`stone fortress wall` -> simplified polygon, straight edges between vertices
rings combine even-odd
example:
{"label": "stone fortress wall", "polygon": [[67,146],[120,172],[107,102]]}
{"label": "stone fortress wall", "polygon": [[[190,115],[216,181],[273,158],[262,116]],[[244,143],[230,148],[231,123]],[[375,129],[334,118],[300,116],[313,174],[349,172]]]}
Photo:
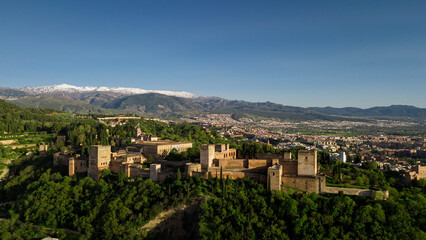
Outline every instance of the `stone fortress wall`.
{"label": "stone fortress wall", "polygon": [[[317,163],[317,151],[316,150],[307,150],[299,151],[297,163],[297,173],[295,170],[295,165],[294,161],[282,161],[282,165],[277,164],[268,168],[268,185],[272,191],[279,190],[285,190],[289,188],[305,192],[314,192],[318,194],[337,194],[342,193],[346,195],[366,196],[381,199],[387,199],[389,196],[389,191],[387,190],[380,191],[380,190],[350,188],[328,187],[326,185],[326,176],[318,174]],[[283,170],[281,175],[277,174],[278,165],[284,169],[290,165],[291,170],[287,171]]]}
{"label": "stone fortress wall", "polygon": [[267,183],[268,187],[273,191],[278,190],[286,190],[290,188],[300,191],[307,192],[314,192],[320,194],[335,194],[342,193],[348,195],[353,195],[375,197],[380,196],[378,198],[387,199],[389,195],[387,190],[383,191],[378,191],[367,189],[345,188],[326,187],[326,177],[318,173],[317,153],[316,149],[312,150],[303,150],[299,151],[297,160],[292,159],[291,153],[286,153],[282,156],[270,155],[264,155],[268,159],[254,159],[216,158],[216,156],[224,156],[223,153],[230,150],[229,148],[217,147],[214,145],[201,145],[200,158],[202,170],[198,173],[193,170],[188,170],[188,175],[198,175],[206,178],[209,173],[213,177],[218,177],[221,171],[224,178],[228,177],[234,179],[248,177],[260,182]]}
{"label": "stone fortress wall", "polygon": [[325,191],[321,193],[337,194],[341,193],[347,195],[365,196],[373,198],[384,199],[388,199],[389,197],[389,191],[387,190],[378,190],[364,189],[348,188],[330,187],[326,187]]}
{"label": "stone fortress wall", "polygon": [[[111,153],[111,146],[94,145],[89,147],[89,159],[76,155],[68,155],[65,151],[54,155],[54,164],[67,166],[70,177],[78,172],[87,172],[88,177],[98,180],[103,169],[108,169],[115,173],[124,172],[127,177],[140,177],[149,178],[154,181],[164,181],[168,175],[176,176],[176,168],[185,168],[183,174],[190,176],[199,176],[203,178],[219,177],[222,172],[222,177],[234,179],[248,177],[258,182],[267,183],[268,188],[273,191],[280,190],[286,190],[290,188],[304,192],[314,192],[320,194],[336,194],[340,193],[351,195],[366,196],[387,199],[389,195],[388,191],[377,191],[365,189],[326,187],[326,176],[318,174],[317,155],[316,149],[299,151],[297,160],[292,159],[291,153],[286,153],[282,156],[267,154],[263,155],[264,159],[237,159],[237,153],[235,149],[230,149],[228,144],[219,144],[215,145],[202,145],[200,149],[200,163],[176,162],[158,159],[148,168],[144,168],[142,164],[147,160],[142,153],[142,148],[135,147],[131,152],[127,149]],[[426,173],[426,168],[418,167],[416,174],[420,175]],[[186,144],[181,150],[193,145]]]}
{"label": "stone fortress wall", "polygon": [[180,152],[184,152],[186,151],[193,146],[193,144],[189,142],[179,142],[167,140],[164,140],[148,141],[139,140],[135,142],[134,146],[140,149],[140,151],[143,155],[147,157],[152,156],[159,158],[167,156],[173,149],[176,149],[180,154]]}
{"label": "stone fortress wall", "polygon": [[406,183],[410,183],[413,180],[419,180],[423,178],[426,178],[426,166],[425,166],[415,165],[417,166],[413,166],[410,171],[405,172],[404,178],[405,176],[405,181]]}

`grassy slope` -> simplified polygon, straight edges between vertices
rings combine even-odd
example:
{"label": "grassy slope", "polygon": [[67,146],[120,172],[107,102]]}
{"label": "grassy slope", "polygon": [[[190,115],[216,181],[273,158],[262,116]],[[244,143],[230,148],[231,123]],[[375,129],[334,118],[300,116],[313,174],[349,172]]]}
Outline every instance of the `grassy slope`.
{"label": "grassy slope", "polygon": [[74,100],[68,97],[64,96],[56,95],[58,96],[45,95],[47,96],[31,96],[24,98],[8,101],[10,102],[23,107],[50,108],[69,113],[92,114],[118,114],[123,113],[123,111],[114,109],[107,109],[82,102],[83,101]]}

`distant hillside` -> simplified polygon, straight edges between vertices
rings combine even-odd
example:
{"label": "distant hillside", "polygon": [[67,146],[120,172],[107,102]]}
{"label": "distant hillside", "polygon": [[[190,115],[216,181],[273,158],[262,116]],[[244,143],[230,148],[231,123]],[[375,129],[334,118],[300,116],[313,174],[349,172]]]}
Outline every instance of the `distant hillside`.
{"label": "distant hillside", "polygon": [[356,108],[351,107],[341,108],[326,107],[322,108],[316,107],[309,108],[309,109],[326,114],[345,116],[373,117],[382,118],[380,117],[403,118],[426,118],[426,109],[422,108],[418,108],[413,106],[399,105],[392,105],[388,107],[374,107],[366,109]]}
{"label": "distant hillside", "polygon": [[38,96],[29,96],[22,98],[8,101],[22,107],[50,108],[69,113],[92,114],[117,114],[124,113],[124,111],[117,110],[113,109],[106,109],[77,100],[75,100],[65,95],[42,95]]}
{"label": "distant hillside", "polygon": [[231,100],[219,99],[212,99],[207,101],[213,113],[229,113],[233,114],[237,116],[254,116],[266,118],[276,118],[280,119],[293,121],[316,120],[327,120],[332,121],[345,119],[347,120],[349,119],[338,117],[334,117],[301,107],[297,107],[287,106],[270,102],[251,102]]}
{"label": "distant hillside", "polygon": [[293,121],[314,120],[325,120],[332,121],[350,120],[365,121],[365,117],[386,118],[407,118],[426,119],[426,109],[419,108],[411,106],[393,105],[388,107],[376,107],[367,109],[353,108],[307,108],[287,106],[270,102],[252,102],[233,100],[229,100],[216,97],[204,97],[188,99],[154,93],[128,96],[116,99],[108,103],[103,103],[101,106],[105,108],[128,110],[140,113],[161,116],[169,116],[194,115],[202,113],[224,113],[233,114],[236,118],[247,117],[253,117],[274,118]]}
{"label": "distant hillside", "polygon": [[14,104],[7,102],[3,100],[0,100],[0,126],[2,122],[16,122],[20,120],[41,120],[47,121],[51,120],[56,119],[60,116],[69,116],[69,115],[52,109],[38,108],[30,108],[20,107]]}
{"label": "distant hillside", "polygon": [[22,91],[9,88],[6,88],[0,87],[0,98],[1,98],[5,99],[12,98],[22,97],[26,95],[26,93]]}
{"label": "distant hillside", "polygon": [[[236,119],[245,117],[258,118],[273,118],[292,121],[319,120],[338,121],[342,120],[355,121],[369,121],[368,118],[417,119],[426,119],[426,109],[411,106],[397,105],[386,107],[376,107],[365,109],[349,107],[345,108],[339,108],[327,107],[323,108],[315,107],[307,108],[287,106],[270,102],[251,102],[235,100],[229,100],[217,97],[206,97],[194,95],[179,95],[187,92],[165,92],[169,95],[141,89],[90,87],[78,87],[64,84],[44,87],[25,88],[25,92],[18,89],[0,88],[0,97],[20,106],[31,107],[50,108],[70,113],[91,114],[112,114],[131,113],[142,114],[151,116],[166,117],[194,116],[207,113],[229,113]],[[41,94],[37,92],[51,92],[48,94]],[[135,92],[144,92],[144,94],[132,94]]]}
{"label": "distant hillside", "polygon": [[107,92],[96,92],[94,93],[86,93],[72,94],[67,94],[74,99],[77,99],[82,101],[86,103],[98,106],[103,106],[110,103],[115,100],[123,97],[127,95]]}
{"label": "distant hillside", "polygon": [[125,110],[138,112],[143,114],[160,115],[177,115],[180,113],[186,113],[190,112],[197,113],[203,111],[203,107],[198,102],[191,99],[172,96],[167,96],[162,94],[152,93],[147,93],[149,94],[144,94],[128,96],[118,99],[112,101],[112,102],[102,105],[103,107],[108,108]]}
{"label": "distant hillside", "polygon": [[307,109],[299,107],[294,107],[286,106],[269,102],[259,103],[253,103],[244,101],[228,100],[220,98],[213,98],[203,97],[194,99],[182,98],[153,93],[145,94],[128,96],[114,100],[110,103],[101,105],[105,108],[119,109],[151,115],[162,116],[169,116],[176,117],[184,115],[196,115],[202,113],[224,113],[233,114],[234,118],[250,117],[273,118],[297,121],[304,120],[348,120],[348,118],[342,117],[331,116]]}

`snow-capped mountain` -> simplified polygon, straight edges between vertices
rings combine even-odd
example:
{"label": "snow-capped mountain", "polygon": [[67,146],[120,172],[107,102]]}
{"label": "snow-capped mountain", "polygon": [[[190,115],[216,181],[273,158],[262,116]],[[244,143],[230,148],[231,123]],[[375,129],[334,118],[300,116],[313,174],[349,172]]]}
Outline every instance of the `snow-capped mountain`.
{"label": "snow-capped mountain", "polygon": [[201,96],[189,92],[183,91],[177,92],[173,91],[159,90],[148,90],[137,88],[128,88],[120,87],[116,88],[104,87],[95,87],[87,86],[83,87],[75,86],[67,84],[56,85],[35,87],[26,87],[18,89],[28,94],[35,95],[39,94],[54,93],[66,93],[101,92],[112,92],[121,94],[126,95],[130,95],[152,93],[157,93],[166,95],[179,97],[186,98],[196,98]]}

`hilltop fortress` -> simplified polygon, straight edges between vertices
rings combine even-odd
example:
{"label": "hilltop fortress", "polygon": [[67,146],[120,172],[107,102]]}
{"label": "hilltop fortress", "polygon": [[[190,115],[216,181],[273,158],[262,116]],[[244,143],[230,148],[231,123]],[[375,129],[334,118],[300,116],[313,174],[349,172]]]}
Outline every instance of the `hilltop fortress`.
{"label": "hilltop fortress", "polygon": [[[154,181],[160,181],[169,175],[175,175],[176,167],[184,166],[185,162],[175,162],[162,160],[175,148],[178,152],[183,152],[192,147],[192,143],[188,142],[179,142],[167,140],[159,140],[155,137],[148,137],[145,141],[141,139],[135,141],[134,145],[113,151],[111,145],[92,145],[89,149],[89,157],[83,156],[79,154],[73,154],[65,149],[58,153],[54,154],[53,162],[54,166],[66,167],[69,177],[78,174],[87,174],[87,176],[95,180],[99,179],[103,170],[107,169],[114,173],[124,172],[127,177],[141,177],[150,178]],[[147,163],[148,156],[152,158],[154,162]],[[161,166],[163,162],[163,173],[160,176]],[[153,170],[156,174],[152,173]]]}
{"label": "hilltop fortress", "polygon": [[[64,151],[54,155],[54,165],[61,165],[67,167],[69,176],[79,173],[84,174],[95,180],[99,179],[103,169],[108,169],[114,173],[124,172],[126,177],[140,177],[149,178],[154,181],[164,181],[167,176],[176,176],[179,167],[186,176],[199,176],[203,178],[218,177],[219,172],[222,177],[235,179],[247,177],[259,182],[265,183],[271,191],[294,189],[301,192],[314,192],[318,194],[336,194],[340,193],[351,195],[367,196],[382,199],[387,199],[389,195],[388,191],[378,191],[366,189],[327,187],[325,175],[319,174],[316,149],[299,151],[297,159],[293,159],[290,152],[285,153],[281,156],[270,154],[258,154],[259,159],[237,158],[237,150],[229,148],[229,144],[216,144],[202,145],[200,149],[200,163],[191,163],[183,161],[167,161],[163,158],[168,155],[173,148],[179,152],[186,151],[193,144],[185,142],[175,142],[155,139],[154,141],[140,141],[130,147],[116,151],[111,151],[111,146],[94,145],[89,147],[89,158],[76,154],[72,155]],[[154,161],[148,165],[146,156],[153,156]]]}
{"label": "hilltop fortress", "polygon": [[229,149],[229,144],[220,144],[218,145],[202,145],[200,151],[200,161],[202,172],[206,172],[214,176],[221,170],[223,176],[235,179],[237,178],[248,177],[260,182],[267,183],[271,190],[284,190],[287,188],[294,188],[303,191],[321,193],[325,190],[320,188],[325,186],[325,176],[318,175],[317,156],[317,150],[302,150],[298,152],[298,160],[293,160],[290,151],[281,156],[264,154],[263,159],[236,159],[236,149]]}
{"label": "hilltop fortress", "polygon": [[303,192],[314,192],[318,194],[335,194],[342,193],[348,195],[355,195],[372,197],[376,198],[387,199],[389,195],[388,190],[378,191],[366,189],[331,187],[326,187],[326,176],[319,174],[317,159],[317,149],[307,150],[299,150],[297,160],[293,159],[290,152],[284,153],[283,156],[263,154],[263,159],[237,159],[235,149],[229,149],[229,144],[220,144],[218,145],[202,145],[200,151],[200,158],[201,172],[192,171],[190,175],[198,174],[203,177],[207,173],[213,176],[217,176],[217,173],[221,171],[223,177],[227,177],[235,179],[238,178],[248,177],[260,182],[267,183],[269,189],[272,191],[292,189]]}

